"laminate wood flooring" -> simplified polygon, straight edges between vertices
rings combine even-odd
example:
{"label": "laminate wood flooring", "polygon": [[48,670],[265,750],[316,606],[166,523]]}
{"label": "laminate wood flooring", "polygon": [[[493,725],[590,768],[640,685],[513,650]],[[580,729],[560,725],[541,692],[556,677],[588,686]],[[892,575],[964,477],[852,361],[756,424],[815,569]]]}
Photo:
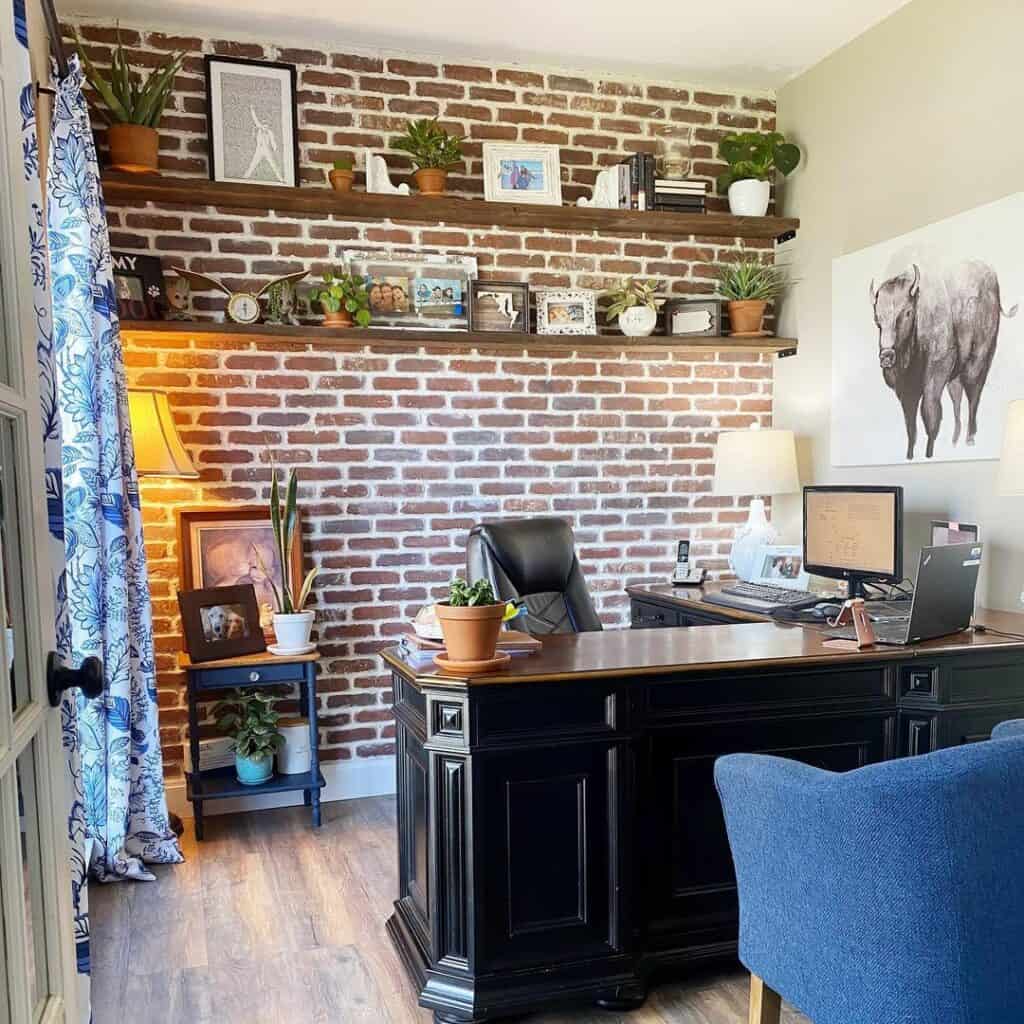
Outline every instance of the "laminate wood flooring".
{"label": "laminate wood flooring", "polygon": [[[95,1024],[269,1024],[273,1022],[311,1022],[337,1024],[432,1024],[432,1014],[419,1007],[383,928],[396,892],[395,799],[385,797],[324,804],[324,825],[317,833],[310,828],[308,810],[302,807],[207,818],[205,842],[195,842],[190,820],[183,841],[185,864],[156,868],[157,883],[91,884],[93,1009]],[[704,973],[653,988],[643,1008],[623,1015],[592,1008],[560,1009],[519,1018],[520,1024],[740,1024],[747,1019],[747,976],[739,971]],[[783,1024],[809,1024],[807,1018],[785,1007]]]}

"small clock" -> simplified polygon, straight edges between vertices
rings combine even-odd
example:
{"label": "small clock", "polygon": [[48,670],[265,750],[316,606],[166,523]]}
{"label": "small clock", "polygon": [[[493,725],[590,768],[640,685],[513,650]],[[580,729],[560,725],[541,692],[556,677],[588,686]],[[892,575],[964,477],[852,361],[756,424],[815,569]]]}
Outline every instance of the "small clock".
{"label": "small clock", "polygon": [[281,282],[296,282],[305,277],[308,271],[303,271],[281,276],[268,282],[257,292],[235,291],[216,279],[204,274],[174,266],[174,271],[188,280],[196,288],[203,290],[213,288],[222,292],[229,297],[226,306],[226,315],[232,322],[245,325],[252,325],[259,321],[261,314],[260,298],[273,286]]}

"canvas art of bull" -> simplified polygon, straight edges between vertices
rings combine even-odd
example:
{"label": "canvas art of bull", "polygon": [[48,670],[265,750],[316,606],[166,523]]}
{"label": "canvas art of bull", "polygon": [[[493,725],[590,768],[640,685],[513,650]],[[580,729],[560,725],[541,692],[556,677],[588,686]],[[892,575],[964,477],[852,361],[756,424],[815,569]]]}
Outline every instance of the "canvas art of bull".
{"label": "canvas art of bull", "polygon": [[1002,310],[997,273],[986,262],[968,259],[943,273],[922,272],[917,264],[869,289],[875,325],[878,329],[879,362],[886,385],[895,393],[903,411],[907,437],[906,458],[913,459],[916,447],[919,410],[927,436],[926,457],[932,458],[942,422],[942,395],[947,391],[954,411],[953,443],[957,445],[963,432],[962,401],[967,398],[966,444],[973,445],[977,434],[980,401],[996,350],[1001,317],[1015,317],[1018,305]]}

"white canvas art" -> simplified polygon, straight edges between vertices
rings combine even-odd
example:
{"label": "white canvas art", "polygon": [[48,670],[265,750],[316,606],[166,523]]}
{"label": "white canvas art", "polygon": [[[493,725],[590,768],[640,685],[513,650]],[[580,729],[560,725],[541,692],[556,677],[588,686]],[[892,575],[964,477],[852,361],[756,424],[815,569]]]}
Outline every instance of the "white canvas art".
{"label": "white canvas art", "polygon": [[1024,193],[1019,193],[834,260],[832,280],[833,353],[831,455],[835,466],[885,465],[998,458],[1008,402],[1024,395],[1024,315],[1018,315],[1018,305],[1024,297],[1024,265],[1019,240],[1024,223]]}

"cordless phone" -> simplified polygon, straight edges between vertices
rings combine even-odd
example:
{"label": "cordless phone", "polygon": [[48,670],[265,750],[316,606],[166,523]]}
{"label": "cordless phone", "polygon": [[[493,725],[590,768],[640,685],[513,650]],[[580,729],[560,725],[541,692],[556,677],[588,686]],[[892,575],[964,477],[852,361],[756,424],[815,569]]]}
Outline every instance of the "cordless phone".
{"label": "cordless phone", "polygon": [[702,585],[706,576],[706,570],[692,568],[689,559],[689,551],[690,545],[689,541],[683,540],[678,542],[677,559],[674,573],[671,581],[673,585]]}

